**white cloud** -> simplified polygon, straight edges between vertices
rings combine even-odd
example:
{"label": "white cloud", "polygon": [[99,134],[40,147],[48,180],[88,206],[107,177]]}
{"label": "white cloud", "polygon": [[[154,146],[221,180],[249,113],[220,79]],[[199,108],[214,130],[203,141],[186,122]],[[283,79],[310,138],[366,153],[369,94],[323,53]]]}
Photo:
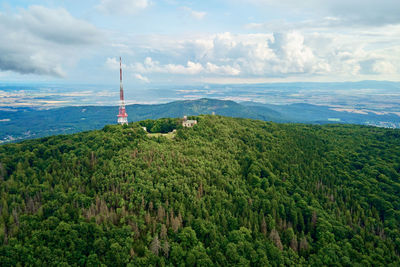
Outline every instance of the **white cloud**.
{"label": "white cloud", "polygon": [[373,74],[392,74],[396,73],[396,67],[390,62],[384,59],[378,59],[370,58],[372,59],[367,59],[360,62],[360,70],[359,70],[361,73],[370,75]]}
{"label": "white cloud", "polygon": [[148,83],[150,82],[148,78],[144,76],[143,76],[140,74],[136,73],[135,75],[134,73],[134,77],[139,80],[143,82]]}
{"label": "white cloud", "polygon": [[[113,57],[114,58],[107,58],[106,61],[105,65],[110,69],[115,70],[119,69],[120,65],[119,60],[117,58]],[[127,67],[126,64],[122,63],[122,68],[125,69]]]}
{"label": "white cloud", "polygon": [[392,63],[382,60],[375,62],[372,69],[374,73],[383,74],[394,74],[397,72],[396,68]]}
{"label": "white cloud", "polygon": [[178,74],[191,75],[200,73],[203,69],[203,66],[199,63],[195,63],[189,60],[186,65],[176,64],[168,64],[162,65],[157,61],[153,61],[151,57],[147,57],[144,61],[144,63],[135,63],[131,68],[135,71],[142,73],[157,73]]}
{"label": "white cloud", "polygon": [[164,68],[165,69],[167,73],[174,74],[187,74],[191,75],[200,73],[203,69],[203,67],[200,63],[196,63],[191,61],[188,61],[186,66],[180,65],[171,64],[167,64]]}
{"label": "white cloud", "polygon": [[[139,73],[146,74],[151,74],[158,73],[162,74],[181,75],[194,75],[202,73],[222,75],[230,75],[235,76],[239,74],[240,72],[239,66],[234,67],[227,65],[216,65],[212,63],[208,62],[204,66],[200,63],[196,63],[189,60],[186,65],[178,64],[169,64],[161,65],[160,62],[152,60],[152,58],[148,57],[141,63],[136,62],[136,63],[126,66],[122,66],[129,71],[138,72],[133,75],[138,79],[143,80],[149,80],[144,76]],[[120,66],[116,58],[107,58],[106,62],[106,66],[111,69],[116,69]]]}
{"label": "white cloud", "polygon": [[101,0],[100,4],[96,6],[97,9],[102,12],[108,14],[117,14],[130,15],[135,14],[140,11],[147,8],[150,4],[150,0]]}
{"label": "white cloud", "polygon": [[[230,33],[226,33],[215,35],[213,39],[213,46],[206,54],[206,59],[213,64],[222,63],[225,65],[223,73],[226,75],[250,75],[252,76],[294,74],[311,73],[324,73],[330,70],[324,61],[324,59],[316,57],[311,48],[304,43],[304,36],[297,32],[290,32],[288,33],[262,34],[256,34],[234,35]],[[226,66],[231,67],[229,72]],[[220,74],[221,67],[218,71]],[[211,69],[218,69],[209,67]]]}
{"label": "white cloud", "polygon": [[[376,78],[390,75],[394,76],[399,72],[400,52],[400,44],[393,41],[399,29],[393,27],[382,36],[380,32],[369,31],[353,35],[345,34],[292,31],[273,33],[243,34],[234,34],[227,32],[213,35],[177,37],[155,36],[140,39],[143,43],[125,44],[137,52],[135,56],[127,67],[132,73],[137,73],[150,77],[152,81],[166,78],[171,79],[174,75],[193,77],[189,79],[223,78],[248,79],[295,77],[299,79],[315,77],[319,79],[324,76],[329,80],[335,79],[350,80],[365,79],[365,75],[372,75]],[[383,49],[381,43],[377,43],[377,37],[380,42],[388,40]],[[137,46],[143,48],[140,52],[131,46]]]}
{"label": "white cloud", "polygon": [[219,74],[226,75],[235,76],[240,74],[240,70],[239,66],[234,67],[227,65],[218,66],[212,63],[208,62],[207,61],[206,68],[207,72],[213,74]]}
{"label": "white cloud", "polygon": [[[274,73],[307,73],[324,72],[324,70],[320,67],[323,66],[323,62],[318,62],[318,60],[313,53],[311,48],[304,44],[304,36],[297,32],[292,32],[284,34],[274,34],[274,40],[270,45],[274,52],[277,57],[277,64],[273,67]],[[325,69],[326,72],[329,69]]]}
{"label": "white cloud", "polygon": [[[204,74],[215,76],[228,76],[249,75],[253,76],[268,75],[297,74],[295,73],[324,73],[329,71],[329,66],[326,65],[323,60],[315,57],[310,48],[304,44],[304,38],[300,33],[293,32],[284,34],[264,34],[234,35],[230,33],[224,33],[215,35],[208,39],[195,39],[183,41],[177,41],[176,47],[177,51],[171,51],[170,45],[166,51],[163,47],[159,47],[157,54],[161,54],[173,60],[183,61],[185,56],[187,61],[186,65],[169,63],[163,64],[151,57],[146,57],[143,63],[139,62],[134,63],[130,68],[137,73],[148,74],[154,73],[187,75]],[[182,58],[173,58],[175,54]]]}
{"label": "white cloud", "polygon": [[182,11],[183,10],[192,17],[198,20],[199,20],[203,19],[206,15],[208,13],[200,11],[196,11],[188,7],[182,7]]}
{"label": "white cloud", "polygon": [[47,75],[61,77],[66,75],[60,63],[68,64],[74,61],[86,45],[91,45],[100,41],[101,37],[101,33],[92,25],[83,20],[77,19],[70,15],[66,10],[61,8],[53,9],[47,8],[40,6],[31,6],[27,9],[20,9],[20,13],[14,14],[8,14],[0,13],[0,37],[5,41],[0,42],[0,70],[5,71],[13,71],[22,74],[30,74]]}

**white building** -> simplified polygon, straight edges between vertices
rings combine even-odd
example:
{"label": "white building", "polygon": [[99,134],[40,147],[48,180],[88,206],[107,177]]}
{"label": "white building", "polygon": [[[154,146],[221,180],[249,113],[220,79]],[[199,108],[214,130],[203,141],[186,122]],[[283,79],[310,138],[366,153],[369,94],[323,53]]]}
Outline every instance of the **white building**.
{"label": "white building", "polygon": [[183,121],[182,123],[183,127],[192,127],[197,124],[197,120],[188,120],[186,115],[185,117],[184,115]]}

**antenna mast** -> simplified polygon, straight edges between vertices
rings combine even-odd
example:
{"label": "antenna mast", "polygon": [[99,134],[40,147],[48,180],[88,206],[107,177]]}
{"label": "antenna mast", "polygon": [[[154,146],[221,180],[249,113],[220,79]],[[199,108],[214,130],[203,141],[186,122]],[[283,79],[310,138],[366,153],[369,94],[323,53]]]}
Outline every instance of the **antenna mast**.
{"label": "antenna mast", "polygon": [[120,101],[118,119],[118,124],[125,125],[123,124],[128,124],[128,119],[127,121],[128,114],[126,113],[125,106],[124,96],[122,78],[122,61],[120,56]]}

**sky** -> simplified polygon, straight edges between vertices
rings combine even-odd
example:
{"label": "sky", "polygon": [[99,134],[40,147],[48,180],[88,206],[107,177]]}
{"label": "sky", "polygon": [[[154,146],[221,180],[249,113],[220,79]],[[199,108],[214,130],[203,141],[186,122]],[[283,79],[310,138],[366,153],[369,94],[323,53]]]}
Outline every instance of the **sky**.
{"label": "sky", "polygon": [[113,84],[119,80],[119,55],[123,61],[124,82],[141,86],[156,84],[180,84],[289,82],[316,81],[324,82],[374,80],[400,81],[400,0],[246,0],[214,0],[192,1],[164,0],[24,0],[0,1],[0,82],[43,82],[97,84]]}

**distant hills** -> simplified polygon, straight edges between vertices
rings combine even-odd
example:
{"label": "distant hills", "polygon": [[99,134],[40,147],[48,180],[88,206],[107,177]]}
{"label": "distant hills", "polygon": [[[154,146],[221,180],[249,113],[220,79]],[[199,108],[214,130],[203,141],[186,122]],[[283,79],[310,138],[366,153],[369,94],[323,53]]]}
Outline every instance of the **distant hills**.
{"label": "distant hills", "polygon": [[[183,117],[184,115],[215,114],[226,116],[247,118],[278,122],[294,122],[320,124],[331,123],[345,123],[397,127],[400,123],[400,117],[394,114],[377,115],[373,113],[361,114],[335,111],[326,106],[321,106],[306,104],[274,105],[249,102],[237,103],[233,101],[202,98],[204,99],[178,101],[162,104],[148,105],[136,104],[127,106],[128,121],[137,121],[147,119],[155,119],[167,117]],[[108,124],[115,124],[118,107],[114,106],[74,106],[43,110],[28,108],[11,108],[0,110],[0,143],[52,135],[63,134],[99,129]]]}
{"label": "distant hills", "polygon": [[[390,128],[398,128],[400,120],[400,118],[397,114],[389,113],[380,115],[371,112],[357,113],[342,111],[337,111],[327,106],[314,105],[305,103],[298,103],[287,105],[278,105],[262,104],[251,102],[246,102],[241,104],[249,108],[254,112],[262,114],[266,110],[272,110],[276,112],[281,116],[279,118],[281,121],[292,122],[311,123],[316,124],[337,123],[356,124],[378,126]],[[280,120],[272,120],[278,122]]]}

